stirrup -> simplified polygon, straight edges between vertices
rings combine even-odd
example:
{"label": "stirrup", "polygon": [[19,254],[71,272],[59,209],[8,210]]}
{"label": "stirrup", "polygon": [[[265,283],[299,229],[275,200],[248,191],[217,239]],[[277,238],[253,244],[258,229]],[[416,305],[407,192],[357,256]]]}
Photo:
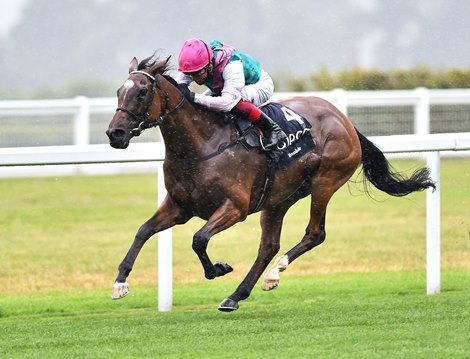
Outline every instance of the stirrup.
{"label": "stirrup", "polygon": [[261,134],[259,137],[261,146],[263,150],[267,152],[268,150],[265,146],[263,141],[263,137]]}
{"label": "stirrup", "polygon": [[266,141],[269,143],[265,144],[263,141],[264,136],[260,135],[260,143],[263,150],[267,152],[271,151],[276,148],[277,143],[273,143],[269,141]]}

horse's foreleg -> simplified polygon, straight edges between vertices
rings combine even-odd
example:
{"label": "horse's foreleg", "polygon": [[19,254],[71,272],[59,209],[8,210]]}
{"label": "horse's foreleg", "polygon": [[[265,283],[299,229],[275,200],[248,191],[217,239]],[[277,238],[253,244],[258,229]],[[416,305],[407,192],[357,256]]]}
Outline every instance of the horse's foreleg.
{"label": "horse's foreleg", "polygon": [[215,211],[204,226],[194,235],[193,239],[192,248],[198,256],[204,270],[205,276],[208,279],[213,279],[219,276],[222,276],[232,271],[233,269],[229,264],[217,262],[213,265],[206,251],[210,238],[214,235],[245,219],[247,215],[247,211],[235,206],[232,201],[228,199]]}
{"label": "horse's foreleg", "polygon": [[278,252],[280,247],[280,238],[282,223],[284,216],[287,211],[287,208],[283,209],[278,208],[277,210],[264,210],[261,214],[261,219],[262,235],[257,257],[252,267],[243,281],[237,288],[234,293],[220,303],[218,309],[222,311],[232,311],[238,309],[238,301],[246,299],[250,294],[256,283],[270,262]]}
{"label": "horse's foreleg", "polygon": [[150,237],[156,233],[180,223],[186,222],[189,218],[184,217],[180,208],[167,196],[155,214],[140,227],[130,248],[122,262],[120,264],[118,269],[119,271],[116,281],[113,287],[112,299],[119,299],[127,295],[129,291],[129,286],[127,282],[127,278],[131,271],[138,255],[143,246]]}

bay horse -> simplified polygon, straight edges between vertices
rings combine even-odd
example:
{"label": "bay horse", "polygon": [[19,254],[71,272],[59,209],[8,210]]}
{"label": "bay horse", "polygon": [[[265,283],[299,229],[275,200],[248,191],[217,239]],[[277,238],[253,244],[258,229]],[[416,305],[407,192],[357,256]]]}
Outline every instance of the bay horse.
{"label": "bay horse", "polygon": [[122,298],[129,293],[127,278],[142,247],[151,236],[173,226],[186,223],[190,218],[197,216],[207,221],[193,236],[192,247],[199,258],[206,278],[210,280],[233,271],[230,265],[220,262],[212,263],[206,250],[212,236],[246,219],[248,215],[260,210],[261,238],[257,256],[249,272],[233,293],[221,302],[217,309],[224,311],[233,311],[239,308],[239,301],[246,299],[263,273],[280,249],[280,236],[284,215],[294,203],[310,194],[310,218],[303,237],[297,245],[275,260],[263,278],[262,290],[271,290],[278,286],[281,272],[301,255],[325,241],[325,218],[327,206],[333,194],[347,182],[362,162],[364,177],[381,191],[393,196],[402,196],[434,186],[427,168],[418,169],[408,179],[395,171],[380,150],[354,127],[350,120],[328,101],[315,97],[295,97],[280,102],[304,117],[311,125],[308,135],[312,137],[316,147],[287,167],[277,170],[270,190],[260,209],[257,205],[262,194],[268,169],[267,153],[257,148],[249,150],[239,143],[235,125],[224,120],[224,114],[202,108],[187,100],[174,81],[168,74],[170,57],[161,60],[152,56],[139,63],[135,57],[130,61],[128,78],[118,91],[118,106],[106,132],[112,147],[122,149],[127,148],[131,139],[147,128],[159,126],[165,144],[164,181],[168,193],[159,208],[139,229],[129,250],[122,262],[113,289],[112,299]]}

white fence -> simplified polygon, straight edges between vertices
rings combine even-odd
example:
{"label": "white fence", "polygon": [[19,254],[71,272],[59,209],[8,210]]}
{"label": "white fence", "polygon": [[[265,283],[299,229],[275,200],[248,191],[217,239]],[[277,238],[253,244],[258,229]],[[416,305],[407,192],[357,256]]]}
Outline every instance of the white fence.
{"label": "white fence", "polygon": [[[139,163],[139,169],[142,163],[158,161],[158,170],[161,175],[161,161],[164,157],[164,148],[162,142],[142,143],[133,143],[127,150],[116,150],[105,144],[90,144],[90,115],[95,114],[109,114],[109,121],[116,108],[116,98],[107,98],[95,99],[79,97],[74,99],[25,101],[0,101],[0,117],[64,115],[73,117],[73,145],[64,146],[15,147],[5,148],[0,141],[0,177],[5,177],[22,175],[33,176],[39,173],[50,175],[77,173],[77,167],[107,162],[106,171],[113,165]],[[273,100],[295,96],[318,96],[329,100],[345,113],[353,106],[412,106],[414,110],[413,135],[406,135],[379,137],[368,137],[387,153],[427,152],[427,163],[438,186],[435,192],[427,191],[427,294],[440,292],[440,155],[442,151],[470,151],[470,127],[467,133],[439,134],[430,134],[430,113],[431,105],[470,105],[470,89],[454,90],[430,90],[419,88],[414,90],[398,91],[353,91],[335,90],[328,92],[276,93]],[[171,310],[172,298],[171,229],[159,234],[159,271],[159,310],[164,311]],[[158,197],[160,202],[165,194],[162,177],[158,175],[159,181]],[[56,170],[69,168],[64,172]]]}
{"label": "white fence", "polygon": [[[318,96],[331,101],[342,111],[347,114],[353,107],[406,106],[413,108],[413,129],[409,134],[430,134],[430,121],[431,105],[470,105],[470,89],[434,90],[429,90],[425,88],[418,88],[413,90],[371,91],[345,91],[340,89],[324,92],[275,93],[273,101],[294,96]],[[26,117],[31,118],[41,116],[69,116],[73,117],[73,140],[66,144],[84,145],[92,143],[106,143],[104,132],[106,128],[99,128],[100,142],[90,142],[91,130],[96,123],[90,123],[91,116],[105,114],[108,123],[117,106],[117,101],[116,97],[108,98],[97,98],[77,97],[73,99],[47,100],[8,101],[0,101],[0,121],[4,123],[3,119],[17,117]],[[459,130],[447,130],[439,132],[455,132],[470,131],[470,120],[466,119],[465,126]],[[43,120],[34,122],[34,126],[38,126],[48,122]],[[25,133],[27,128],[23,125],[19,133],[22,137]],[[8,129],[3,125],[2,132],[8,136]],[[0,147],[11,147],[1,143],[2,137],[0,131]],[[13,120],[14,126],[18,124]],[[14,131],[18,131],[17,126]],[[12,146],[17,147],[14,143]]]}
{"label": "white fence", "polygon": [[[427,294],[440,293],[440,151],[470,151],[470,133],[457,133],[452,134],[405,135],[397,136],[375,137],[369,138],[374,142],[386,153],[427,152],[427,163],[431,170],[431,175],[437,186],[435,193],[428,189],[427,196],[426,246],[427,256]],[[161,162],[164,157],[164,148],[161,144],[131,144],[127,150],[116,150],[106,145],[88,145],[18,148],[0,149],[0,167],[6,166],[57,165],[78,164],[159,161],[159,174],[163,174]],[[158,247],[159,299],[158,310],[163,311],[169,311],[172,307],[172,248],[171,229],[159,233]],[[166,192],[163,183],[163,176],[159,175],[158,196],[160,203]]]}
{"label": "white fence", "polygon": [[346,91],[342,89],[337,89],[327,92],[310,92],[288,93],[276,93],[274,99],[288,98],[294,96],[316,96],[324,98],[330,101],[347,115],[349,107],[400,106],[412,106],[414,110],[414,120],[413,133],[421,135],[430,133],[430,112],[431,105],[457,105],[470,104],[470,89],[431,90],[424,88],[417,88],[413,90],[368,91]]}
{"label": "white fence", "polygon": [[117,98],[89,98],[80,96],[73,99],[39,100],[28,100],[0,101],[0,116],[28,116],[51,115],[72,115],[74,119],[73,124],[73,144],[78,145],[86,145],[90,143],[90,114],[110,114],[114,113],[117,106]]}

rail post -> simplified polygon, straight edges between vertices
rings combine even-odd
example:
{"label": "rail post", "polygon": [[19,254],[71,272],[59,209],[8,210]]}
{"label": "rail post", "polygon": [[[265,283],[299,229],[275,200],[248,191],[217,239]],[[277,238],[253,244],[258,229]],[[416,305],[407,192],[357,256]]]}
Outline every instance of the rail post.
{"label": "rail post", "polygon": [[414,90],[416,96],[418,97],[418,101],[414,109],[414,134],[422,135],[430,133],[430,99],[429,90],[423,87],[419,87]]}
{"label": "rail post", "polygon": [[431,179],[435,182],[436,188],[434,193],[432,189],[427,189],[426,222],[426,252],[427,294],[436,294],[440,292],[440,152],[438,151],[427,153],[427,166],[429,167],[431,174]]}
{"label": "rail post", "polygon": [[348,114],[348,95],[346,91],[343,89],[337,88],[330,91],[333,101],[335,105],[341,112],[347,116]]}
{"label": "rail post", "polygon": [[[158,311],[163,312],[172,311],[172,229],[170,228],[158,233]],[[160,206],[166,195],[166,189],[164,184],[163,167],[163,161],[158,161],[158,206]]]}
{"label": "rail post", "polygon": [[75,114],[74,121],[74,145],[88,145],[90,136],[89,132],[90,122],[90,109],[89,98],[82,96],[78,96],[73,100],[77,103],[78,107],[77,113]]}

